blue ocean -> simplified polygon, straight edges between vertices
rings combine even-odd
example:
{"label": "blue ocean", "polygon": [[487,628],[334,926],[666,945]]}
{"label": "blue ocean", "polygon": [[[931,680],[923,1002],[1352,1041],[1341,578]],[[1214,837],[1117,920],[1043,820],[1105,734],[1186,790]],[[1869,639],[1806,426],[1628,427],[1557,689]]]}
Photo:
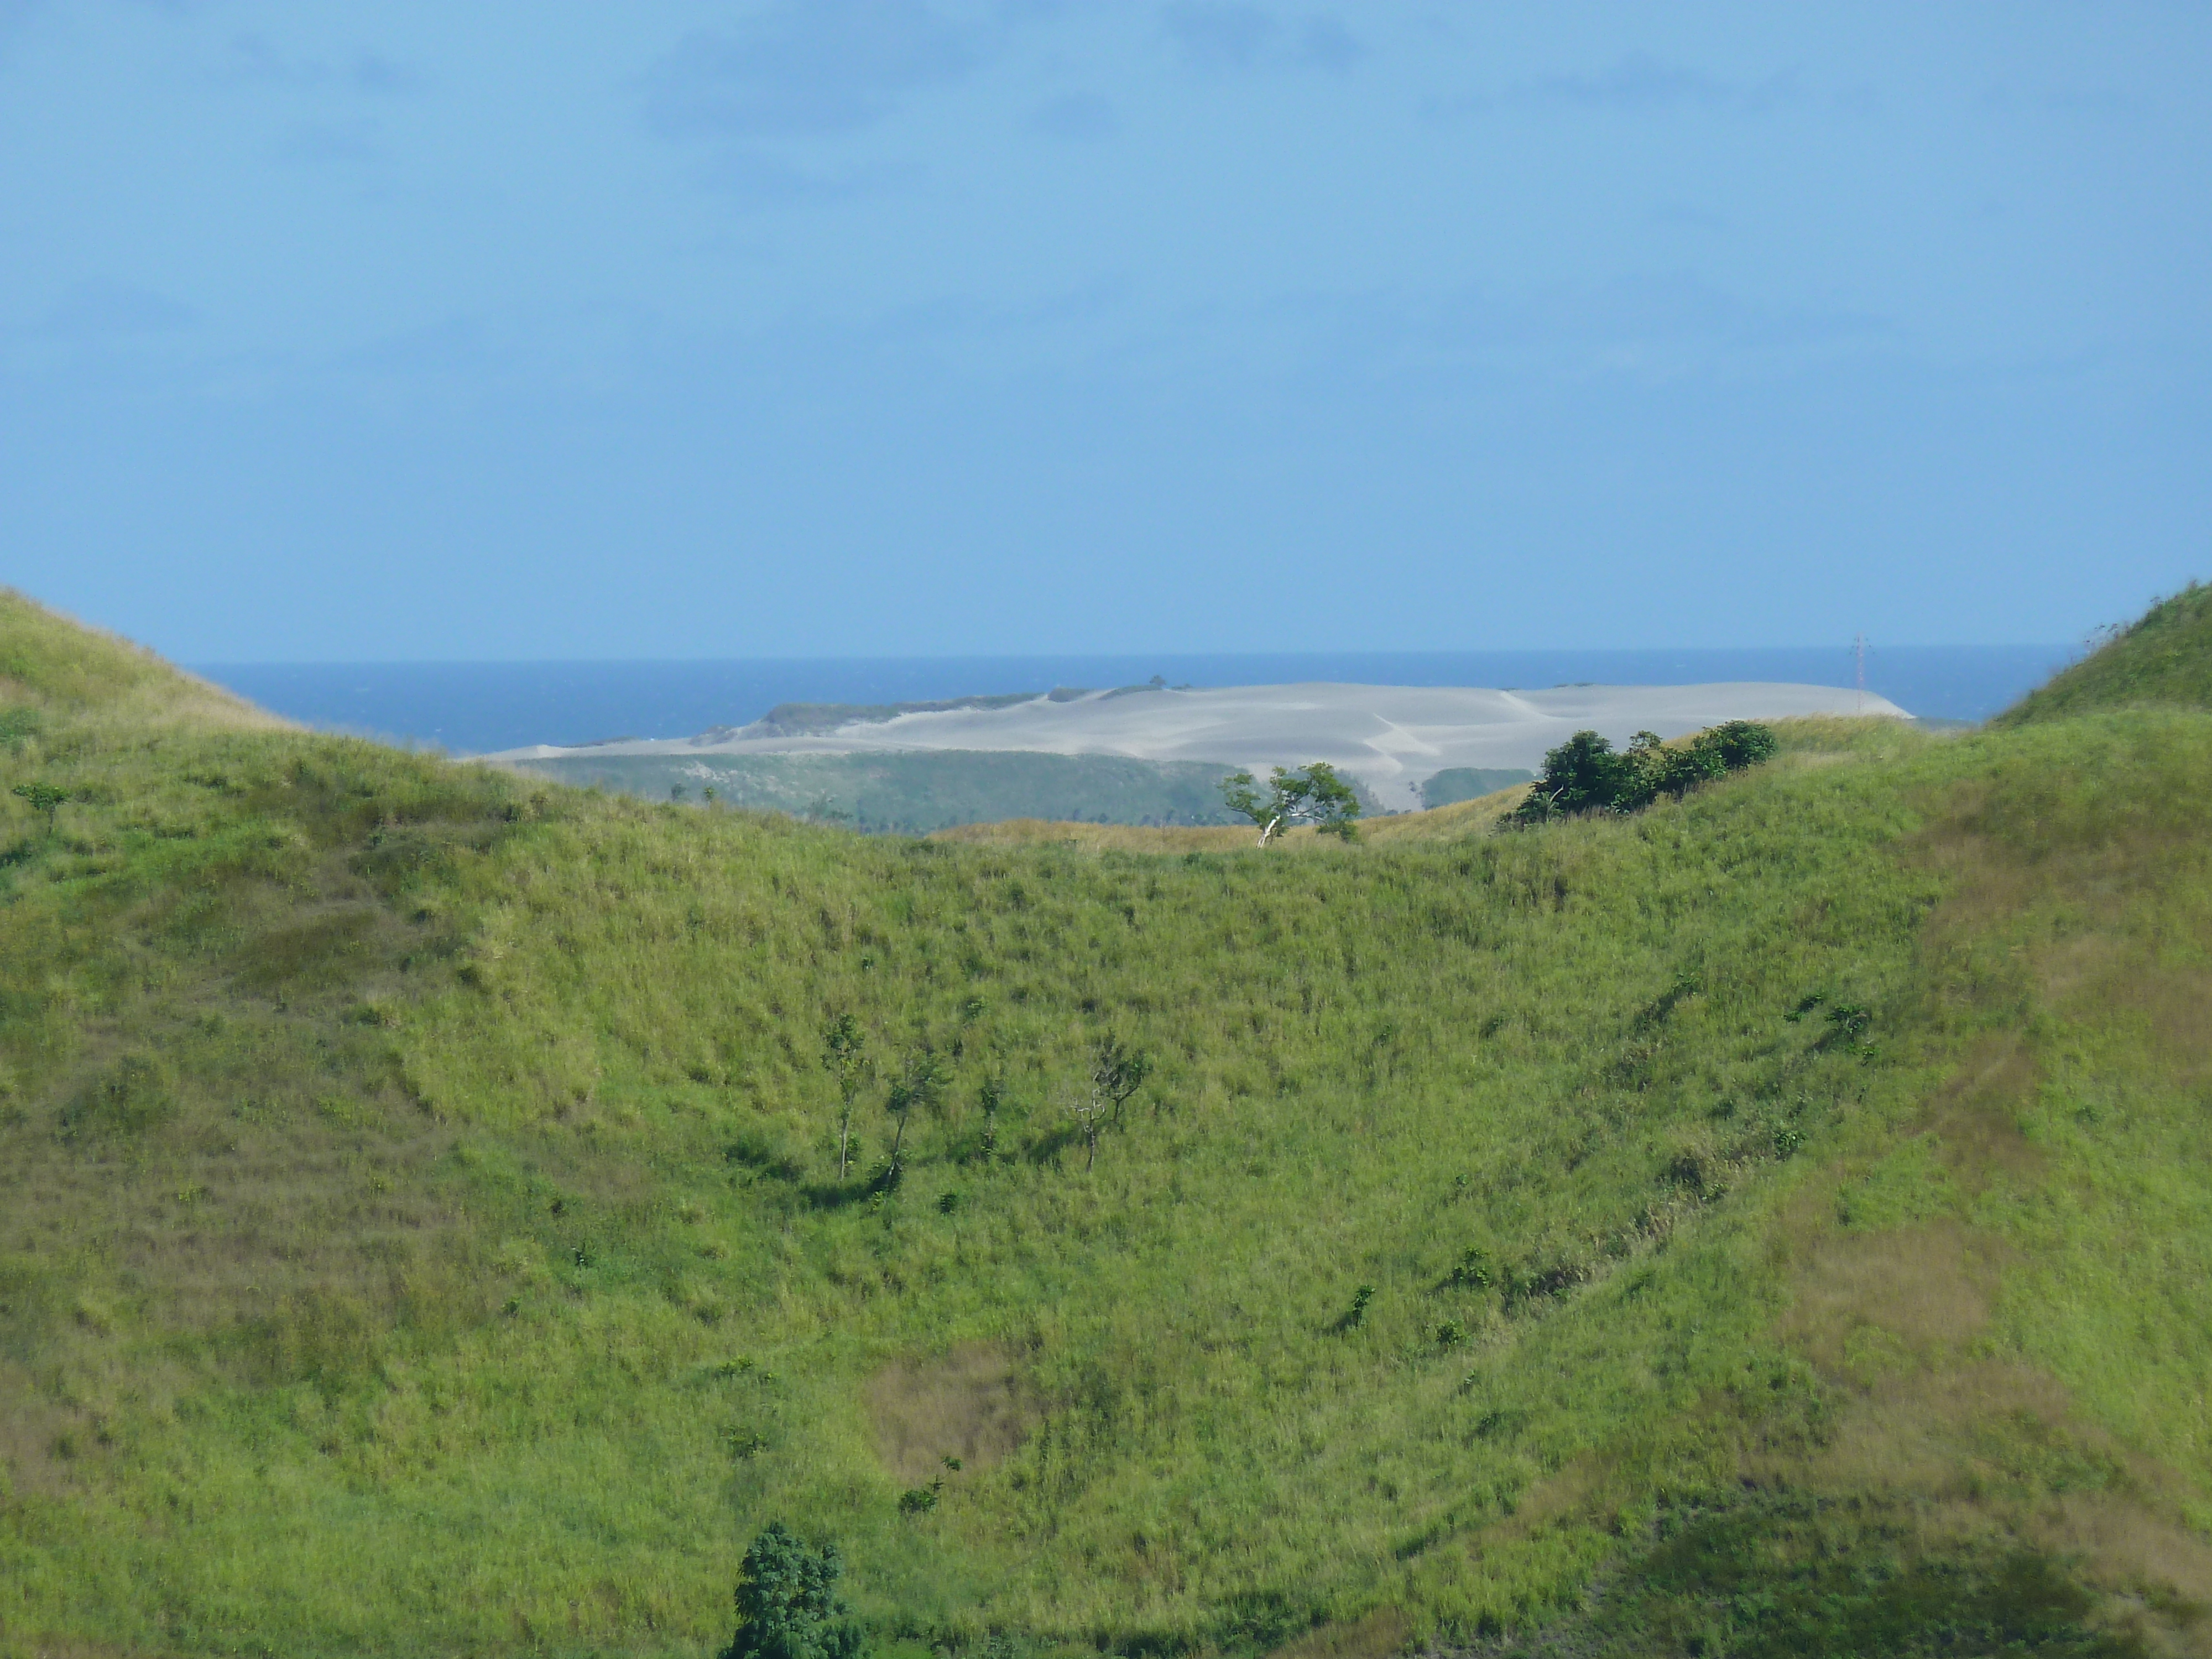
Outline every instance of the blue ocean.
{"label": "blue ocean", "polygon": [[[206,664],[193,671],[302,724],[465,754],[628,737],[679,737],[752,720],[779,703],[793,702],[878,704],[1073,687],[1106,688],[1164,678],[1173,685],[1222,686],[1320,681],[1378,684],[1540,688],[1569,684],[1653,684],[1769,680],[1854,687],[1858,666],[1850,648],[1258,653],[633,661]],[[1918,716],[1969,721],[1986,720],[2080,653],[2077,647],[2050,646],[1893,647],[1867,652],[1865,686]]]}

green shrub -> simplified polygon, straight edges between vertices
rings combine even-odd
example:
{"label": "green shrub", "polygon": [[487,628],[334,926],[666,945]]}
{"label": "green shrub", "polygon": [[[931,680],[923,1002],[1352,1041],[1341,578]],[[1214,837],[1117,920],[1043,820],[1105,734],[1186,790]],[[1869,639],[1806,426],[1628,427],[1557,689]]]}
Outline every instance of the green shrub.
{"label": "green shrub", "polygon": [[45,782],[32,782],[15,785],[11,793],[27,802],[33,811],[45,815],[47,820],[47,833],[53,834],[58,807],[74,798],[70,792]]}
{"label": "green shrub", "polygon": [[834,1542],[810,1548],[778,1522],[772,1522],[758,1534],[744,1556],[735,1598],[738,1623],[730,1644],[721,1650],[720,1659],[853,1659],[866,1649],[865,1634],[836,1588],[843,1571],[842,1557]]}
{"label": "green shrub", "polygon": [[1470,1247],[1463,1251],[1450,1276],[1450,1284],[1481,1289],[1487,1289],[1494,1280],[1486,1252],[1478,1248]]}
{"label": "green shrub", "polygon": [[1580,731],[1546,755],[1544,771],[1522,802],[1500,825],[1525,825],[1600,811],[1626,814],[1641,809],[1662,796],[1679,798],[1698,784],[1771,758],[1779,745],[1771,728],[1739,720],[1697,732],[1686,744],[1671,747],[1650,731],[1637,732],[1626,750],[1614,751],[1608,739],[1593,730]]}
{"label": "green shrub", "polygon": [[899,1510],[903,1514],[916,1515],[928,1512],[937,1507],[942,1493],[942,1477],[938,1477],[925,1486],[910,1488],[902,1493],[898,1502]]}

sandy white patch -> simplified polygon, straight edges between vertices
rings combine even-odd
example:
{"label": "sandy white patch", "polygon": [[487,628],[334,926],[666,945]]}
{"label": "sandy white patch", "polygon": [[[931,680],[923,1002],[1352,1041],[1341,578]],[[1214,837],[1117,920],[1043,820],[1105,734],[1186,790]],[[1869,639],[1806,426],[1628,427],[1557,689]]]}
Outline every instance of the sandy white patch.
{"label": "sandy white patch", "polygon": [[[592,755],[677,757],[952,750],[1111,755],[1158,761],[1204,761],[1259,769],[1324,760],[1353,775],[1388,808],[1418,806],[1420,783],[1448,767],[1538,769],[1544,753],[1578,729],[1595,729],[1619,744],[1642,729],[1671,738],[1731,719],[1769,720],[1820,714],[1907,717],[1887,699],[1845,689],[1786,684],[1741,683],[1674,686],[1569,686],[1538,690],[1311,684],[1090,693],[1058,702],[1042,696],[1009,707],[915,712],[802,736],[754,735],[756,726],[700,738],[593,744]],[[538,744],[489,758],[552,760],[586,752]]]}

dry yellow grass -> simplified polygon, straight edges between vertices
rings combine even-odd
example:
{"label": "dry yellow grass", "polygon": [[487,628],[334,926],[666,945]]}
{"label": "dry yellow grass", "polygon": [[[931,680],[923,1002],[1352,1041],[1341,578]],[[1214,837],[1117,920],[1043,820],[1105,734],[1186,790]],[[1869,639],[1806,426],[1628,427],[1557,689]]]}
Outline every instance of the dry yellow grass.
{"label": "dry yellow grass", "polygon": [[1398,1610],[1386,1607],[1352,1622],[1326,1625],[1276,1650],[1270,1659],[1382,1659],[1403,1650],[1412,1632],[1407,1620]]}
{"label": "dry yellow grass", "polygon": [[[934,832],[930,840],[974,845],[1060,846],[1096,852],[1110,851],[1158,854],[1253,850],[1257,846],[1257,833],[1249,826],[1156,827],[1019,819],[959,826]],[[1429,811],[1363,820],[1359,826],[1359,842],[1384,843],[1452,840],[1487,832],[1524,796],[1527,786],[1518,786],[1483,797]],[[1342,844],[1310,827],[1299,827],[1279,837],[1285,848],[1310,849]]]}
{"label": "dry yellow grass", "polygon": [[1168,854],[1192,852],[1228,852],[1252,848],[1257,837],[1252,830],[1237,826],[1158,827],[1015,819],[999,822],[956,826],[933,832],[927,840],[962,844],[1039,847],[1060,846],[1096,852],[1109,851]]}
{"label": "dry yellow grass", "polygon": [[1013,1358],[996,1346],[969,1343],[937,1359],[893,1363],[870,1381],[865,1397],[884,1468],[908,1485],[919,1485],[946,1471],[945,1458],[959,1459],[963,1473],[983,1473],[1019,1447],[1042,1412],[1042,1403],[1023,1381]]}
{"label": "dry yellow grass", "polygon": [[1484,796],[1419,812],[1407,813],[1367,821],[1361,825],[1361,839],[1385,844],[1395,842],[1450,840],[1487,832],[1525,797],[1528,785],[1517,785]]}
{"label": "dry yellow grass", "polygon": [[95,711],[103,722],[122,729],[185,726],[246,731],[289,730],[291,723],[167,663],[146,648],[110,633],[84,625],[10,588],[0,587],[0,633],[15,648],[0,660],[0,703],[62,711],[81,718]]}

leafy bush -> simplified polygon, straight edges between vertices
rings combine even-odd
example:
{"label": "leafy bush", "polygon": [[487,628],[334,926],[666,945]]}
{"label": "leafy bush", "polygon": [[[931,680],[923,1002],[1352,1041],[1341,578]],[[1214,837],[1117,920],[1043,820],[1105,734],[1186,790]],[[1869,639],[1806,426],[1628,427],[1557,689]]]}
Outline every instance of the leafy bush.
{"label": "leafy bush", "polygon": [[1479,1248],[1470,1247],[1463,1252],[1450,1275],[1449,1283],[1485,1290],[1492,1285],[1493,1277],[1486,1252]]}
{"label": "leafy bush", "polygon": [[937,1477],[927,1485],[908,1489],[902,1493],[897,1503],[902,1514],[915,1515],[926,1513],[936,1508],[940,1499],[943,1486],[942,1477]]}
{"label": "leafy bush", "polygon": [[811,1549],[776,1522],[760,1533],[745,1553],[735,1595],[738,1626],[720,1659],[854,1659],[866,1648],[865,1634],[836,1588],[844,1569],[841,1553],[832,1541]]}
{"label": "leafy bush", "polygon": [[1347,1328],[1363,1325],[1376,1293],[1375,1286],[1370,1284],[1361,1284],[1355,1291],[1349,1310],[1341,1323]]}
{"label": "leafy bush", "polygon": [[1579,731],[1546,755],[1544,770],[1524,801],[1502,823],[1519,826],[1598,811],[1624,814],[1642,809],[1663,795],[1678,798],[1702,782],[1771,759],[1778,746],[1773,732],[1764,725],[1738,720],[1698,732],[1685,744],[1671,748],[1650,731],[1637,732],[1626,750],[1614,751],[1608,739],[1593,730]]}
{"label": "leafy bush", "polygon": [[27,802],[33,811],[44,814],[47,820],[47,830],[50,836],[53,832],[58,807],[73,799],[70,792],[44,782],[32,782],[15,785],[11,793]]}

